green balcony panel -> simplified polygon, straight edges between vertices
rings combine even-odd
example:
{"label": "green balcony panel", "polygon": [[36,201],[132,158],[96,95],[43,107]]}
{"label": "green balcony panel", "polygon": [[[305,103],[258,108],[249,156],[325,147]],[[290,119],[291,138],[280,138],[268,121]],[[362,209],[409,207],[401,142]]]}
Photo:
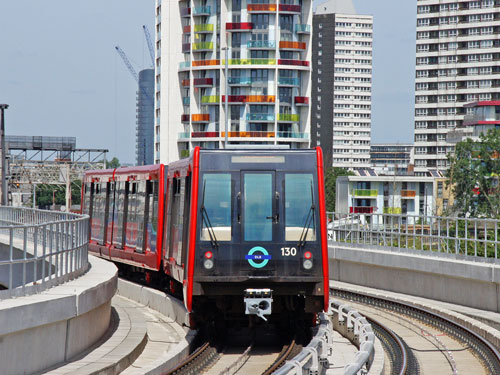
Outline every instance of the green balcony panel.
{"label": "green balcony panel", "polygon": [[219,103],[220,101],[220,97],[215,95],[216,96],[202,96],[201,101],[204,104],[214,103]]}
{"label": "green balcony panel", "polygon": [[200,50],[212,50],[214,45],[213,42],[199,42],[197,43],[193,43],[192,45],[192,49],[193,51]]}
{"label": "green balcony panel", "polygon": [[400,214],[402,213],[402,209],[398,207],[384,207],[383,212],[385,214]]}
{"label": "green balcony panel", "polygon": [[278,121],[284,121],[295,122],[299,122],[300,120],[300,115],[298,114],[279,114],[278,117]]}
{"label": "green balcony panel", "polygon": [[378,190],[376,189],[355,189],[354,191],[354,195],[356,196],[373,197],[377,197],[378,193]]}
{"label": "green balcony panel", "polygon": [[190,156],[190,151],[188,150],[181,150],[180,153],[181,158],[186,158]]}
{"label": "green balcony panel", "polygon": [[194,26],[194,32],[212,32],[214,29],[214,25],[212,24],[197,24],[195,25]]}

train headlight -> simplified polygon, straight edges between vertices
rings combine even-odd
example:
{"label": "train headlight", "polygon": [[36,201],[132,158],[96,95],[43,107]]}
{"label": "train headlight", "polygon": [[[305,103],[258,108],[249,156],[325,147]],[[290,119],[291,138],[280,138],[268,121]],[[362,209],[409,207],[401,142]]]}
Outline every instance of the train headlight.
{"label": "train headlight", "polygon": [[205,269],[209,270],[213,268],[214,267],[214,263],[212,259],[205,259],[203,263]]}
{"label": "train headlight", "polygon": [[204,268],[208,270],[212,269],[214,267],[213,254],[211,251],[207,251],[204,255],[204,259],[205,257],[203,264]]}
{"label": "train headlight", "polygon": [[310,251],[306,251],[304,254],[303,267],[305,270],[309,270],[312,269],[313,265],[312,254]]}

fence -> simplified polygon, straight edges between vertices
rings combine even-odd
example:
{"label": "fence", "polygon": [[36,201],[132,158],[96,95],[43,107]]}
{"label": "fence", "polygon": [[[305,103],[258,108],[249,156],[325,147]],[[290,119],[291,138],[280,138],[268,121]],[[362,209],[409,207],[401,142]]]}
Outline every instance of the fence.
{"label": "fence", "polygon": [[403,214],[341,214],[330,212],[328,216],[328,237],[330,241],[375,247],[408,249],[437,252],[498,260],[500,220],[477,218],[467,218],[411,215]]}
{"label": "fence", "polygon": [[88,217],[75,214],[10,207],[0,207],[0,290],[0,299],[16,296],[34,294],[78,276],[88,270],[88,256],[87,252],[88,236]]}

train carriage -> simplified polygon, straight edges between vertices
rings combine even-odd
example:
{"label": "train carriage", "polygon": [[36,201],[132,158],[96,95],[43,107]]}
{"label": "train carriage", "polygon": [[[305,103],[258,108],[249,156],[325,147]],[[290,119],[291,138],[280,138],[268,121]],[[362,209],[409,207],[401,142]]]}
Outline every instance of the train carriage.
{"label": "train carriage", "polygon": [[137,167],[87,173],[84,182],[84,211],[91,216],[91,249],[101,256],[119,263],[140,268],[173,291],[181,289],[188,312],[202,312],[204,318],[223,317],[227,319],[237,318],[246,314],[257,315],[264,319],[279,317],[288,312],[310,314],[321,311],[328,306],[328,261],[326,239],[326,220],[322,155],[320,147],[314,150],[202,150],[195,148],[191,157],[163,166]]}

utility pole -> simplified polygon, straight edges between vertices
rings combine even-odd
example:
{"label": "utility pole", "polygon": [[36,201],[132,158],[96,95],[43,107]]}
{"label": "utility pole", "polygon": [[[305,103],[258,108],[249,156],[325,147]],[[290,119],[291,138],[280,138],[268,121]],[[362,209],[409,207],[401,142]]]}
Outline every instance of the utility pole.
{"label": "utility pole", "polygon": [[0,104],[1,120],[0,138],[1,156],[2,181],[1,182],[2,193],[1,198],[1,205],[6,206],[7,204],[7,198],[8,194],[7,189],[7,181],[6,160],[6,156],[5,135],[4,112],[5,109],[8,109],[9,105],[7,104]]}

